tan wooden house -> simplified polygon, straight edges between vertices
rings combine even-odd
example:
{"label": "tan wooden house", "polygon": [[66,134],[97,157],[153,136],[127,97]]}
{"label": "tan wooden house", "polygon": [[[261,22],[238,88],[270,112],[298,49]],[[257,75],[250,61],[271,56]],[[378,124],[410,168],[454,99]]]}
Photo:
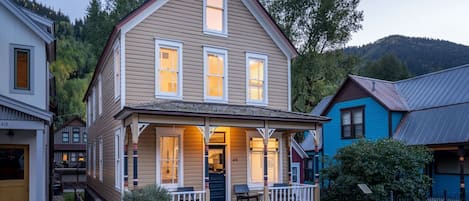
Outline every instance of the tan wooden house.
{"label": "tan wooden house", "polygon": [[[299,185],[277,186],[290,183],[291,143],[292,133],[309,130],[318,130],[327,118],[291,112],[291,60],[298,55],[297,51],[257,0],[149,0],[118,23],[114,28],[103,51],[84,99],[87,103],[88,155],[87,197],[91,200],[120,200],[125,192],[151,184],[157,184],[169,190],[175,200],[204,200],[219,201],[237,200],[232,186],[239,184],[247,184],[250,190],[263,192],[263,200],[313,200],[313,186]],[[288,191],[291,195],[280,198],[279,191]],[[189,187],[182,193],[182,187]]]}

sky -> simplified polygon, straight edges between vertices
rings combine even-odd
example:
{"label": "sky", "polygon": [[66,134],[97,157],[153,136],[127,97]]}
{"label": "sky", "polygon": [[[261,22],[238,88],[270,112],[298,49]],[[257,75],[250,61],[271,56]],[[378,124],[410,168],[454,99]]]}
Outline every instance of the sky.
{"label": "sky", "polygon": [[[423,37],[446,40],[460,44],[469,45],[469,0],[360,0],[359,9],[364,11],[364,20],[362,23],[363,29],[352,35],[352,40],[347,43],[347,46],[353,46],[367,44],[375,41],[386,36],[397,34],[401,35],[417,37]],[[63,12],[70,16],[71,20],[84,17],[86,12],[86,8],[90,0],[36,0]]]}

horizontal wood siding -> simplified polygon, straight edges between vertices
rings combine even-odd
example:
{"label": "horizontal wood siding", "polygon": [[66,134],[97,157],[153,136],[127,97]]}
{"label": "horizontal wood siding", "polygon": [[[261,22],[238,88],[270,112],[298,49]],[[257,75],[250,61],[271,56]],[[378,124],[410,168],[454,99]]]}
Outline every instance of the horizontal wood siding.
{"label": "horizontal wood siding", "polygon": [[[138,152],[139,156],[138,161],[138,174],[139,186],[143,186],[151,184],[155,184],[156,180],[156,142],[155,127],[149,126],[139,135]],[[133,174],[133,172],[129,172],[129,174]],[[132,160],[132,158],[129,159]],[[131,184],[131,182],[128,183]],[[131,150],[133,149],[128,149]]]}
{"label": "horizontal wood siding", "polygon": [[[230,130],[231,162],[231,186],[238,184],[247,184],[247,156],[246,133],[245,129],[239,128],[231,128]],[[232,193],[232,200],[236,200],[234,193]]]}
{"label": "horizontal wood siding", "polygon": [[203,102],[203,46],[221,47],[228,50],[228,98],[230,104],[245,104],[246,96],[246,68],[245,56],[246,52],[262,53],[268,55],[268,79],[269,107],[286,110],[288,109],[288,81],[287,58],[275,44],[240,0],[228,0],[228,37],[220,37],[203,34],[203,24],[202,1],[184,0],[171,0],[158,10],[126,34],[126,104],[132,104],[155,101],[155,47],[154,42],[156,38],[179,41],[183,43],[183,100]]}
{"label": "horizontal wood siding", "polygon": [[193,186],[197,190],[202,190],[204,182],[203,181],[203,154],[204,150],[203,143],[203,139],[202,135],[198,129],[199,128],[193,127],[186,127],[184,133],[183,141],[184,145],[183,144],[184,166],[184,186]]}
{"label": "horizontal wood siding", "polygon": [[[103,109],[100,117],[97,113],[96,121],[91,124],[88,130],[88,143],[96,142],[96,161],[93,162],[97,165],[96,172],[96,178],[88,177],[87,184],[96,192],[106,200],[121,200],[120,192],[115,187],[115,167],[114,163],[115,157],[115,149],[114,140],[115,130],[122,126],[122,122],[114,119],[113,116],[120,110],[120,101],[114,100],[113,59],[109,59],[104,63],[104,67],[101,73],[103,91],[102,89]],[[99,143],[98,138],[103,136],[103,182],[99,181]],[[99,106],[97,97],[96,105]],[[96,113],[99,111],[96,108]]]}

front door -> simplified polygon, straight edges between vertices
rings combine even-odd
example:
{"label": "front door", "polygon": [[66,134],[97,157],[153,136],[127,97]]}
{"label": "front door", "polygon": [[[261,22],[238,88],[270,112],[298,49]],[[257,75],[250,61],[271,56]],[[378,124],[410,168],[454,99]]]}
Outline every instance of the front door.
{"label": "front door", "polygon": [[0,145],[0,201],[28,201],[29,197],[29,150],[27,145]]}
{"label": "front door", "polygon": [[209,175],[210,201],[225,201],[225,196],[226,192],[225,187],[225,170],[226,166],[225,159],[225,146],[219,146],[211,145],[209,148]]}

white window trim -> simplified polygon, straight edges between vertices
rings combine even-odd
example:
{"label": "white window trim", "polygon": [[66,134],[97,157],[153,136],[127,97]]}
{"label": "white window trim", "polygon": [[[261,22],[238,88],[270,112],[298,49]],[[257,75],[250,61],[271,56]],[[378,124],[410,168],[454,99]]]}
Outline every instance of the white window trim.
{"label": "white window trim", "polygon": [[88,96],[87,103],[87,125],[85,125],[89,128],[91,124],[91,117],[92,119],[91,114],[91,96]]}
{"label": "white window trim", "polygon": [[122,189],[123,185],[123,153],[121,149],[123,139],[122,141],[122,138],[121,129],[119,128],[115,130],[115,136],[114,140],[115,146],[115,156],[114,160],[115,164],[115,188],[119,190]]}
{"label": "white window trim", "polygon": [[[178,187],[182,187],[184,183],[184,161],[183,154],[184,148],[183,150],[184,141],[183,143],[184,132],[185,128],[175,128],[161,127],[157,127],[156,130],[156,180],[156,184],[160,185],[165,188],[169,191],[175,191]],[[178,167],[178,171],[179,177],[178,184],[161,184],[160,171],[161,166],[159,162],[160,158],[160,137],[162,137],[163,136],[174,136],[179,137],[179,146],[180,150],[179,155],[180,159],[180,163]]]}
{"label": "white window trim", "polygon": [[[183,82],[183,44],[180,42],[171,41],[167,40],[157,39],[155,41],[155,97],[157,98],[182,100]],[[159,89],[159,81],[160,49],[161,47],[173,49],[177,49],[178,53],[178,75],[177,92],[175,93],[170,93],[160,92]]]}
{"label": "white window trim", "polygon": [[[228,51],[225,49],[221,49],[203,46],[204,70],[203,74],[204,78],[204,101],[206,102],[223,103],[227,103],[228,101]],[[207,85],[208,59],[208,53],[211,53],[224,55],[224,69],[223,91],[223,95],[221,98],[217,97],[208,96]]]}
{"label": "white window trim", "polygon": [[[10,93],[15,94],[21,94],[34,95],[35,87],[36,87],[35,82],[35,62],[36,64],[34,50],[35,49],[33,46],[29,46],[16,44],[10,44]],[[15,60],[15,48],[29,50],[29,76],[29,89],[16,89],[15,86],[15,64],[14,66]]]}
{"label": "white window trim", "polygon": [[[278,132],[276,132],[269,138],[277,138],[279,141],[279,151],[278,155],[279,159],[278,164],[279,164],[278,171],[278,181],[276,182],[269,182],[268,185],[272,187],[274,183],[283,183],[283,166],[282,168],[283,160],[283,156],[282,158],[283,150],[283,141],[282,134]],[[248,169],[251,163],[250,146],[250,138],[253,137],[258,138],[262,138],[258,131],[246,131],[246,151],[248,162],[247,160],[247,165]],[[263,183],[252,183],[251,180],[251,175],[250,171],[247,171],[247,181],[248,185],[251,190],[262,190],[263,188]]]}
{"label": "white window trim", "polygon": [[228,10],[227,1],[229,0],[223,0],[223,30],[220,32],[215,30],[211,30],[207,28],[206,13],[207,4],[207,0],[203,0],[203,30],[204,34],[223,37],[228,37]]}
{"label": "white window trim", "polygon": [[96,153],[97,142],[95,140],[93,143],[93,159],[92,163],[93,171],[93,177],[95,180],[96,176],[96,165],[97,167],[96,162],[97,158]]}
{"label": "white window trim", "polygon": [[[122,91],[122,84],[121,86],[122,78],[122,73],[121,69],[119,69],[120,73],[119,78],[119,80],[116,80],[116,76],[118,67],[118,65],[116,61],[116,51],[119,50],[119,55],[121,58],[119,58],[119,61],[121,61],[122,55],[122,51],[121,50],[119,41],[117,41],[115,45],[114,43],[113,50],[113,68],[114,92],[114,97],[115,101],[118,101],[120,99]],[[122,62],[119,62],[119,66],[120,68],[122,64],[121,64]],[[118,91],[116,86],[119,86],[119,90]]]}
{"label": "white window trim", "polygon": [[101,116],[103,110],[102,106],[103,108],[102,95],[102,77],[101,72],[98,77],[98,115]]}
{"label": "white window trim", "polygon": [[95,85],[92,89],[92,123],[94,123],[96,119],[96,110],[97,112],[96,107],[96,88]]}
{"label": "white window trim", "polygon": [[[251,53],[247,52],[249,53],[246,53],[246,104],[251,105],[267,106],[268,104],[268,56],[263,54]],[[249,97],[249,87],[250,71],[249,60],[251,59],[264,60],[264,84],[263,88],[264,96],[264,100],[260,101],[255,100],[251,100]]]}
{"label": "white window trim", "polygon": [[103,140],[102,136],[100,137],[99,138],[99,181],[103,182],[103,149],[104,151],[103,146]]}
{"label": "white window trim", "polygon": [[[291,165],[291,177],[292,177],[291,179],[292,183],[296,184],[300,184],[301,180],[301,172],[302,172],[300,168],[300,163],[298,162],[292,162]],[[297,176],[297,180],[295,183],[293,180],[293,168],[296,167],[297,169],[297,173],[296,171]]]}
{"label": "white window trim", "polygon": [[88,176],[91,176],[91,172],[92,166],[91,168],[92,157],[91,159],[92,153],[91,155],[92,151],[92,145],[93,144],[89,143],[87,145],[88,150],[87,148],[87,172]]}

